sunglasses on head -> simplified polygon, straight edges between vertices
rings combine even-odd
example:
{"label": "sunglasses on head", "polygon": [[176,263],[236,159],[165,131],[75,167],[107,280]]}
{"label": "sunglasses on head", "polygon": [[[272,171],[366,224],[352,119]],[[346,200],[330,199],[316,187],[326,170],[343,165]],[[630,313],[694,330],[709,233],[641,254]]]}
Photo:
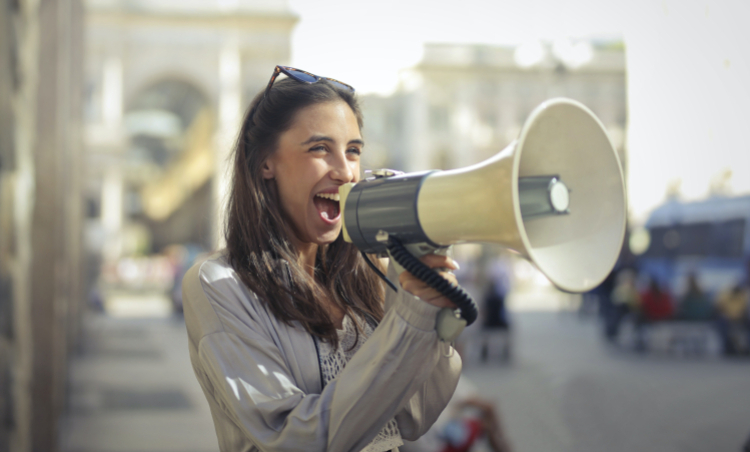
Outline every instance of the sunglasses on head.
{"label": "sunglasses on head", "polygon": [[277,65],[264,93],[264,97],[267,95],[277,77],[282,73],[283,73],[289,77],[302,83],[311,84],[324,80],[336,87],[342,89],[349,91],[353,93],[355,90],[352,86],[334,79],[327,77],[323,77],[298,69],[286,66]]}

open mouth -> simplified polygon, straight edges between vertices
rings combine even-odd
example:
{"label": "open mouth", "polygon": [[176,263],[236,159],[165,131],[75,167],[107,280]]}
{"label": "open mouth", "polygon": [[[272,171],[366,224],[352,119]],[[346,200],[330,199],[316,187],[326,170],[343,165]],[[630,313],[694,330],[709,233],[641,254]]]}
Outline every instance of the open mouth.
{"label": "open mouth", "polygon": [[340,207],[339,202],[340,198],[338,193],[319,193],[312,199],[315,205],[321,218],[329,222],[337,220],[340,214]]}

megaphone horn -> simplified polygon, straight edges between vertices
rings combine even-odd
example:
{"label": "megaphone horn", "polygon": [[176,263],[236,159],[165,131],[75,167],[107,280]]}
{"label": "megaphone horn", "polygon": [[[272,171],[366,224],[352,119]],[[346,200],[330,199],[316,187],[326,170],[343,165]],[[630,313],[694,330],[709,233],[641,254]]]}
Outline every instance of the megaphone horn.
{"label": "megaphone horn", "polygon": [[479,242],[499,244],[527,258],[557,287],[567,292],[584,292],[598,285],[613,268],[622,246],[626,220],[625,190],[621,166],[613,146],[602,124],[590,110],[580,103],[571,99],[558,98],[545,101],[533,111],[523,126],[519,138],[493,157],[475,165],[454,170],[396,174],[379,173],[356,184],[347,184],[340,189],[344,223],[344,238],[367,253],[382,253],[386,247],[377,235],[384,232],[405,244],[424,243],[436,248],[462,243]]}

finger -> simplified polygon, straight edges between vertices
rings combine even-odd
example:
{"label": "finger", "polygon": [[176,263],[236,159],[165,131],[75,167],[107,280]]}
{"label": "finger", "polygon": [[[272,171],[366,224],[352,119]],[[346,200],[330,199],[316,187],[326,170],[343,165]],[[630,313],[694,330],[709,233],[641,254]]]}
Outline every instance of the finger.
{"label": "finger", "polygon": [[418,296],[423,299],[430,299],[442,296],[439,292],[434,289],[424,282],[410,275],[408,275],[400,278],[402,289],[413,294],[413,295]]}
{"label": "finger", "polygon": [[446,298],[444,297],[440,297],[435,299],[425,300],[425,301],[430,304],[437,307],[442,308],[450,308],[455,309],[456,305]]}
{"label": "finger", "polygon": [[457,270],[461,267],[451,258],[447,256],[440,255],[434,254],[428,254],[421,257],[420,261],[426,265],[431,268],[448,268],[452,270]]}
{"label": "finger", "polygon": [[[408,271],[404,271],[399,276],[399,282],[403,290],[413,295],[430,304],[440,307],[454,308],[457,306],[442,294],[423,281],[417,278]],[[459,267],[457,263],[450,258],[442,255],[428,254],[420,258],[420,261],[430,268],[434,269],[451,284],[457,285],[457,281],[451,270],[457,270]],[[438,271],[438,269],[448,269],[448,271]]]}
{"label": "finger", "polygon": [[442,294],[416,278],[411,277],[406,279],[402,283],[402,289],[408,292],[426,302],[439,307],[445,307],[454,308],[457,306]]}
{"label": "finger", "polygon": [[418,280],[408,280],[401,286],[404,290],[426,301],[429,300],[441,297],[442,295],[437,291],[426,284]]}
{"label": "finger", "polygon": [[432,289],[421,291],[416,291],[413,295],[423,301],[432,305],[439,307],[443,307],[456,308],[455,304],[448,299]]}
{"label": "finger", "polygon": [[455,275],[451,272],[441,272],[438,272],[440,275],[451,283],[455,285],[458,285],[457,279]]}
{"label": "finger", "polygon": [[[399,275],[399,282],[404,290],[411,291],[412,289],[417,290],[424,288],[430,287],[427,283],[417,278],[407,271],[405,271]],[[438,272],[440,275],[451,283],[457,286],[457,281],[456,277],[452,273],[446,272]]]}
{"label": "finger", "polygon": [[[436,273],[438,273],[441,277],[445,279],[450,283],[454,285],[458,285],[457,280],[454,274],[449,272],[440,271]],[[410,274],[409,274],[400,279],[400,283],[402,281],[408,281],[413,280],[417,282],[422,284],[427,287],[431,287],[426,283]]]}

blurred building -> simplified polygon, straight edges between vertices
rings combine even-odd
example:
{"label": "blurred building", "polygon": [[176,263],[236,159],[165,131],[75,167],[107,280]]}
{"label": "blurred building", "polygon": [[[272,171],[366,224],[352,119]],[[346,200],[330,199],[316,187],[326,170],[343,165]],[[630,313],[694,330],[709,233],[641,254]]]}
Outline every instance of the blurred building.
{"label": "blurred building", "polygon": [[243,111],[253,95],[265,85],[275,65],[289,60],[291,31],[297,20],[284,0],[90,0],[17,0],[0,4],[0,299],[0,452],[57,451],[60,413],[64,410],[69,356],[78,340],[81,316],[102,259],[154,252],[173,242],[193,242],[207,249],[216,245],[219,228],[217,212],[227,179],[226,162]]}
{"label": "blurred building", "polygon": [[17,0],[0,4],[0,450],[16,452],[56,450],[58,419],[64,406],[68,355],[77,337],[83,293],[82,268],[82,202],[81,191],[83,159],[81,144],[81,105],[83,53],[83,7],[78,0]]}
{"label": "blurred building", "polygon": [[367,96],[363,98],[365,114],[365,136],[369,149],[375,154],[367,164],[374,166],[386,164],[395,168],[410,171],[434,168],[447,169],[466,166],[483,160],[497,153],[519,135],[522,125],[534,108],[546,99],[563,96],[576,99],[590,108],[601,120],[610,134],[624,164],[625,160],[626,97],[625,56],[622,42],[563,41],[554,43],[539,43],[513,47],[454,44],[430,44],[425,47],[423,60],[414,68],[403,73],[401,88],[391,97]]}
{"label": "blurred building", "polygon": [[289,61],[291,32],[298,18],[291,13],[285,0],[160,0],[87,0],[87,26],[85,82],[85,140],[88,174],[85,190],[88,209],[87,224],[90,250],[94,252],[103,251],[104,261],[113,261],[121,257],[159,252],[172,243],[189,243],[211,250],[221,241],[220,208],[226,197],[227,160],[238,131],[242,113],[256,92],[266,85],[275,65]]}

